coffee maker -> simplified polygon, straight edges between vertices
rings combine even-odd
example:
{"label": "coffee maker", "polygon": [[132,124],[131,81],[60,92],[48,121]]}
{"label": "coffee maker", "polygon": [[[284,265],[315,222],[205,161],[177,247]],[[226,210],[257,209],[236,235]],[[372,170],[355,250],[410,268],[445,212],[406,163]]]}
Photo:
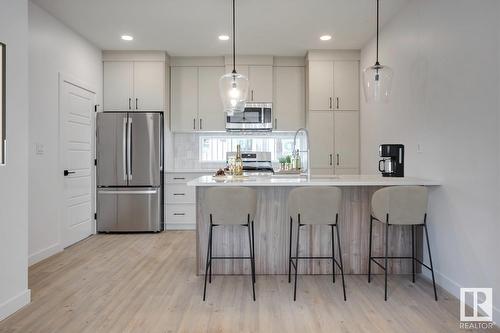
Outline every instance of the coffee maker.
{"label": "coffee maker", "polygon": [[383,177],[404,177],[404,145],[400,144],[381,144],[379,147],[379,156],[383,158],[379,162],[379,170],[382,174]]}

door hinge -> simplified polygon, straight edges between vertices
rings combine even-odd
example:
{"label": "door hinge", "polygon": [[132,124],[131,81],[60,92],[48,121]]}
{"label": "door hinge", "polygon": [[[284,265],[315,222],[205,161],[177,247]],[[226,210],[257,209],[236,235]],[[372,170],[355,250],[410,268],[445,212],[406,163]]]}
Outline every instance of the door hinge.
{"label": "door hinge", "polygon": [[94,213],[94,220],[97,220],[97,213]]}
{"label": "door hinge", "polygon": [[94,165],[97,166],[97,159],[94,159]]}

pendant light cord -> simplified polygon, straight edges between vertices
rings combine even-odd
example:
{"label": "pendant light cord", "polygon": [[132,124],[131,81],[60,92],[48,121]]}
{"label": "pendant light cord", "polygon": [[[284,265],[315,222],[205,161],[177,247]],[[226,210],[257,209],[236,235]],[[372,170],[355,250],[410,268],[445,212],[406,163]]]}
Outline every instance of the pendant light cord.
{"label": "pendant light cord", "polygon": [[235,45],[236,41],[235,28],[235,0],[232,0],[232,14],[233,18],[232,20],[233,38],[233,69],[232,73],[234,74],[238,73],[236,72],[235,63]]}
{"label": "pendant light cord", "polygon": [[379,0],[377,0],[377,28],[376,45],[376,65],[379,65]]}

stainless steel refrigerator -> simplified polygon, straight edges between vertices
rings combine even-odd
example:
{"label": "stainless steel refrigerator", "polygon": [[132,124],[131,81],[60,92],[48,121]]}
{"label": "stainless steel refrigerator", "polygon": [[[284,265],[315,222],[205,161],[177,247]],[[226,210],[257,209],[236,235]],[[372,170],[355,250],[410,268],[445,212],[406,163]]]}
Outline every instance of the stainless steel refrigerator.
{"label": "stainless steel refrigerator", "polygon": [[97,116],[97,138],[96,142],[97,154],[97,232],[158,232],[163,230],[163,112],[99,112]]}

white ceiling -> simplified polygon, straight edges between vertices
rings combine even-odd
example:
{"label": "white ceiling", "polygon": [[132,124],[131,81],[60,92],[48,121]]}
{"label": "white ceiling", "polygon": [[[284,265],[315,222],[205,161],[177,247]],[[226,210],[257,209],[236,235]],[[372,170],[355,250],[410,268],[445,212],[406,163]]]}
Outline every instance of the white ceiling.
{"label": "white ceiling", "polygon": [[[217,37],[221,34],[230,34],[231,25],[231,0],[32,0],[102,49],[111,50],[166,50],[170,55],[179,56],[223,55],[231,52],[230,41],[222,42]],[[359,49],[375,32],[376,0],[237,0],[237,52],[241,54],[302,55],[309,49]],[[384,23],[406,4],[410,0],[381,0],[381,22]],[[131,34],[135,39],[131,43],[120,40],[122,34]],[[332,41],[320,42],[319,37],[324,34],[333,34]]]}

